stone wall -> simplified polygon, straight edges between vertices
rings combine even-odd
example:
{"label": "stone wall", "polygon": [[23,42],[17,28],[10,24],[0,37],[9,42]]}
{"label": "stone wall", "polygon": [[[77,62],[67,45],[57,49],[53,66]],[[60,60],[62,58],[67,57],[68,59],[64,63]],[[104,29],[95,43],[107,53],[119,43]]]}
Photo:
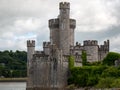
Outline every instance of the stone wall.
{"label": "stone wall", "polygon": [[34,88],[32,89],[39,88],[45,88],[43,89],[47,88],[51,89],[52,88],[63,88],[67,86],[68,69],[68,61],[67,56],[63,56],[62,51],[58,49],[57,49],[55,45],[52,45],[48,48],[50,48],[50,55],[46,55],[45,53],[37,53],[33,54],[32,63],[32,65],[29,70],[29,74],[28,81],[27,83],[31,82],[32,83],[28,85],[27,88]]}
{"label": "stone wall", "polygon": [[85,52],[86,50],[87,57],[87,61],[90,62],[98,61],[98,46],[84,46]]}

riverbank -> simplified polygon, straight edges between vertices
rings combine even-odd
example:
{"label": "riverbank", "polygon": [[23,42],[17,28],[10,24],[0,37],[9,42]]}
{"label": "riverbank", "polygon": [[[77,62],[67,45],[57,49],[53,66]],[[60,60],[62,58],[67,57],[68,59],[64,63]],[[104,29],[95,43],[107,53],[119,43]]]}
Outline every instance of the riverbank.
{"label": "riverbank", "polygon": [[27,80],[27,78],[0,78],[0,82],[26,82]]}

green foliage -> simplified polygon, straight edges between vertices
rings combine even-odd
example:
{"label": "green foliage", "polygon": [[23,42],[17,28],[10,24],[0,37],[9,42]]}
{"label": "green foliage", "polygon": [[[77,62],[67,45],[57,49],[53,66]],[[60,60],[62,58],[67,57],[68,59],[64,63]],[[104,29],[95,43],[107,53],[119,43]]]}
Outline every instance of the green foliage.
{"label": "green foliage", "polygon": [[108,78],[102,78],[98,81],[100,82],[95,86],[98,88],[111,88],[112,86],[113,80],[115,79],[111,78],[107,77]]}
{"label": "green foliage", "polygon": [[76,86],[81,87],[85,87],[87,83],[88,77],[88,73],[84,72],[83,74],[78,74],[75,79],[75,81],[74,81]]}
{"label": "green foliage", "polygon": [[87,62],[87,66],[98,66],[102,65],[102,61],[98,61],[94,62]]}
{"label": "green foliage", "polygon": [[[84,52],[82,52],[82,62],[83,66],[81,67],[74,67],[73,62],[68,64],[70,65],[69,66],[73,67],[70,70],[71,75],[70,76],[68,80],[68,84],[71,85],[75,85],[75,87],[90,87],[105,88],[110,88],[114,87],[115,88],[119,88],[120,86],[120,77],[119,79],[120,73],[120,67],[117,67],[113,66],[116,59],[117,61],[120,57],[120,54],[118,53],[111,52],[105,57],[103,61],[90,63],[87,62],[86,53]],[[73,61],[72,58],[71,60]]]}
{"label": "green foliage", "polygon": [[91,86],[91,87],[97,84],[98,82],[98,76],[94,75],[96,76],[90,76],[88,77],[87,86]]}
{"label": "green foliage", "polygon": [[68,80],[69,85],[70,84],[74,84],[78,87],[92,86],[97,84],[98,82],[99,77],[98,77],[102,72],[105,68],[106,67],[98,66],[85,66],[81,67],[75,67],[71,69],[71,76]]}
{"label": "green foliage", "polygon": [[27,71],[26,73],[27,66],[26,68],[27,57],[27,53],[24,51],[18,51],[18,50],[15,52],[11,51],[13,50],[9,51],[8,50],[4,51],[0,51],[0,76],[9,77],[18,77],[18,73],[18,71],[20,76],[19,77],[26,77],[26,76]]}
{"label": "green foliage", "polygon": [[[120,79],[118,79],[120,75],[120,67],[116,68],[118,67],[109,66],[101,65],[97,66],[88,66],[78,67],[74,67],[70,70],[71,74],[71,75],[68,80],[68,83],[69,85],[73,84],[77,87],[91,87],[104,88],[119,87],[120,83]],[[118,81],[118,85],[117,83]]]}
{"label": "green foliage", "polygon": [[98,84],[95,86],[98,88],[120,88],[120,78],[116,78],[106,77],[107,78],[102,78],[100,79]]}
{"label": "green foliage", "polygon": [[83,66],[87,64],[87,55],[85,51],[82,51],[82,57],[81,55],[82,60],[82,64]]}
{"label": "green foliage", "polygon": [[115,78],[111,86],[112,87],[120,88],[120,78],[117,78],[116,80]]}
{"label": "green foliage", "polygon": [[111,67],[107,68],[107,69],[103,71],[102,76],[102,77],[106,78],[107,77],[113,77],[118,78],[120,75],[120,70],[119,70],[115,67]]}
{"label": "green foliage", "polygon": [[74,56],[69,56],[68,61],[69,59],[69,67],[70,69],[74,67]]}
{"label": "green foliage", "polygon": [[105,58],[104,57],[103,64],[106,65],[111,65],[109,66],[114,65],[115,61],[116,60],[120,59],[120,54],[118,53],[113,52],[109,52]]}

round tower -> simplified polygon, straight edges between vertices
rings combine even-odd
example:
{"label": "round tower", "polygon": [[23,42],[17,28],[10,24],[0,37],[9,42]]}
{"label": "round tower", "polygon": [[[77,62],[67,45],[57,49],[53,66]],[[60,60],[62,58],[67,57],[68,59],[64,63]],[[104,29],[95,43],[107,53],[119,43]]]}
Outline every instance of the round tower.
{"label": "round tower", "polygon": [[59,19],[58,18],[56,19],[50,19],[49,21],[50,35],[50,40],[51,44],[55,44],[59,49]]}
{"label": "round tower", "polygon": [[57,47],[58,48],[62,50],[64,55],[69,55],[70,53],[70,46],[74,46],[74,30],[76,26],[76,20],[72,19],[70,19],[70,3],[66,2],[63,2],[59,3],[59,5],[60,13],[57,19],[51,19],[49,20],[50,36],[50,40],[51,44],[55,44]]}
{"label": "round tower", "polygon": [[88,40],[84,41],[84,48],[87,54],[87,58],[88,62],[91,62],[98,61],[98,42],[95,40]]}

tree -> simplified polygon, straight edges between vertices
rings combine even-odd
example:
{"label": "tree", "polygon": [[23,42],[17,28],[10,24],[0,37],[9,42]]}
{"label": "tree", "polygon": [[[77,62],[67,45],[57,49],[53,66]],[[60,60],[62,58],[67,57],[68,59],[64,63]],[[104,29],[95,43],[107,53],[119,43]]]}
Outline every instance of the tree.
{"label": "tree", "polygon": [[109,52],[105,58],[104,57],[103,64],[108,65],[114,65],[115,61],[116,60],[120,59],[120,54],[118,53],[113,52]]}
{"label": "tree", "polygon": [[[6,50],[4,51],[0,51],[0,76],[9,77],[11,77],[11,70],[13,74],[12,76],[17,77],[20,75],[17,74],[22,74],[20,76],[23,77],[27,76],[26,75],[27,65],[26,66],[27,60],[27,53],[24,51],[18,51],[18,50],[14,52],[11,50],[10,51]],[[4,67],[1,67],[2,64]]]}

